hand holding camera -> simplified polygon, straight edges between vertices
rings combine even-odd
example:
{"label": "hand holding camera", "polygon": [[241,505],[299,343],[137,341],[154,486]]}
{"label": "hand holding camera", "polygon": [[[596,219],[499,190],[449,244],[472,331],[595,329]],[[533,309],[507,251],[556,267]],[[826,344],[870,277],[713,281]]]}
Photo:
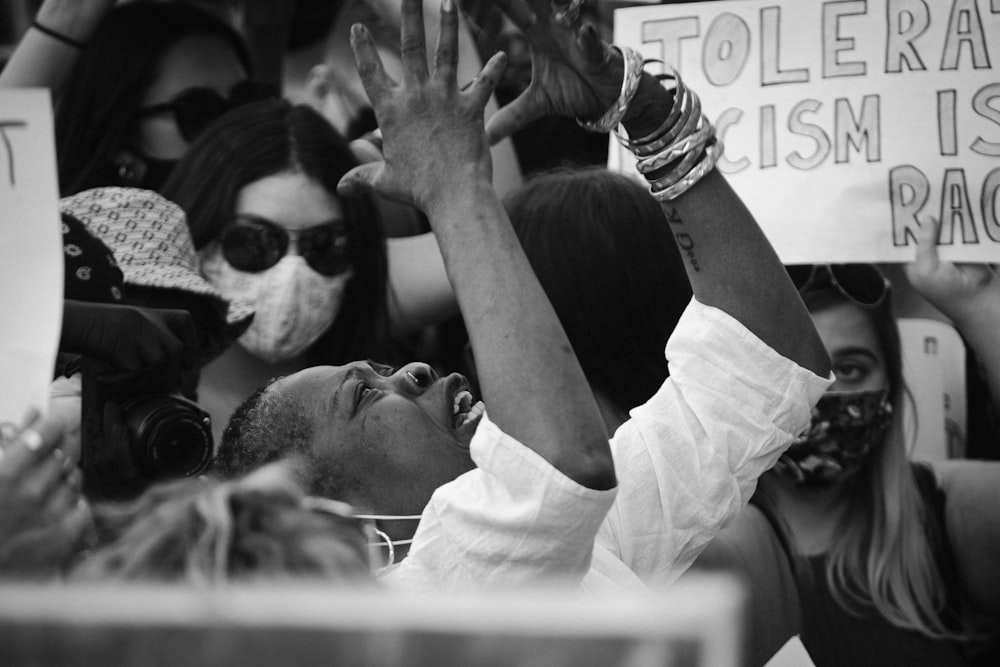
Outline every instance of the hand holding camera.
{"label": "hand holding camera", "polygon": [[198,337],[190,313],[181,310],[141,308],[132,306],[65,300],[60,351],[79,354],[107,364],[107,376],[101,379],[115,384],[139,386],[148,391],[169,391],[181,385],[181,371],[194,368],[197,359]]}

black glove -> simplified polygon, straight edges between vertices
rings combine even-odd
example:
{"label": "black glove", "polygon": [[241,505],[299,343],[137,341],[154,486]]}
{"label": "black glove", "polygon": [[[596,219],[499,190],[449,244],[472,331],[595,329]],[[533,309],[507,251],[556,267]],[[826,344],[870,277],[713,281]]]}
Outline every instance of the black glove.
{"label": "black glove", "polygon": [[109,383],[141,387],[147,391],[173,391],[180,385],[182,371],[195,368],[199,343],[196,329],[189,311],[179,310],[142,308],[116,304],[105,304],[65,300],[60,351],[78,354],[99,360],[111,369],[111,373],[103,376],[101,380]]}

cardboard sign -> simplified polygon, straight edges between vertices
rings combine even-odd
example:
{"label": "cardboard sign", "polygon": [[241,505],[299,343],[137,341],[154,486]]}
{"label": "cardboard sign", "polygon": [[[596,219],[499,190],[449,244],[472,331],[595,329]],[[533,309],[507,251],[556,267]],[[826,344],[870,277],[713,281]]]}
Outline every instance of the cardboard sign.
{"label": "cardboard sign", "polygon": [[[636,47],[648,59],[658,59],[677,69],[686,84],[697,93],[726,150],[718,166],[759,221],[784,263],[845,262],[905,262],[914,258],[915,231],[935,218],[943,221],[938,243],[946,260],[1000,262],[1000,54],[1000,0],[869,0],[828,2],[793,0],[731,0],[620,9],[615,12],[615,43]],[[609,167],[634,172],[634,157],[612,140]],[[651,63],[647,72],[670,72],[666,65]]]}
{"label": "cardboard sign", "polygon": [[63,300],[63,267],[62,238],[58,208],[58,189],[51,105],[48,90],[0,90],[0,254],[0,308],[4,314],[0,337],[0,423],[20,423],[28,407],[46,410],[60,332]]}

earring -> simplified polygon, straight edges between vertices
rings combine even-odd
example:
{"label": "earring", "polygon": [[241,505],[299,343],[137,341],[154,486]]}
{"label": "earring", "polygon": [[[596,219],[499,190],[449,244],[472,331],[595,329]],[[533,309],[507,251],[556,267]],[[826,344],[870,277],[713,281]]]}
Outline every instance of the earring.
{"label": "earring", "polygon": [[120,158],[116,162],[119,185],[127,187],[133,187],[137,185],[138,181],[135,171],[132,165],[124,159]]}

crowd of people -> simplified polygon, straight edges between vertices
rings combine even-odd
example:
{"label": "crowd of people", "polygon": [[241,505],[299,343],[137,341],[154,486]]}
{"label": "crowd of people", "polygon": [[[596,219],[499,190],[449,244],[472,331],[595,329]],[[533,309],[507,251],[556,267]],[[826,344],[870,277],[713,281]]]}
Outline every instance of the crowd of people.
{"label": "crowd of people", "polygon": [[[637,51],[609,44],[592,3],[562,0],[347,0],[343,3],[97,1],[46,0],[0,74],[0,88],[48,86],[54,102],[61,219],[16,222],[62,225],[66,270],[63,328],[50,405],[23,417],[20,428],[0,434],[0,576],[62,582],[156,581],[198,586],[292,578],[386,591],[479,591],[559,584],[599,597],[669,585],[688,570],[722,567],[743,573],[750,589],[748,664],[763,664],[791,637],[799,634],[816,665],[995,664],[1000,632],[1000,462],[961,460],[932,464],[910,460],[902,422],[908,395],[890,283],[876,264],[783,266],[756,221],[714,165],[724,150],[696,95],[678,76],[651,76]],[[955,324],[983,372],[984,402],[1000,402],[1000,280],[993,267],[939,260],[934,226],[924,225],[908,282]],[[604,168],[580,145],[564,145],[559,168],[540,170],[513,150],[541,120],[567,142],[584,131],[604,142],[612,132],[635,154],[646,183]],[[298,39],[330,52],[301,82],[284,47]],[[517,70],[495,46],[513,35],[525,49]],[[366,16],[370,25],[343,26],[343,16]]]}

